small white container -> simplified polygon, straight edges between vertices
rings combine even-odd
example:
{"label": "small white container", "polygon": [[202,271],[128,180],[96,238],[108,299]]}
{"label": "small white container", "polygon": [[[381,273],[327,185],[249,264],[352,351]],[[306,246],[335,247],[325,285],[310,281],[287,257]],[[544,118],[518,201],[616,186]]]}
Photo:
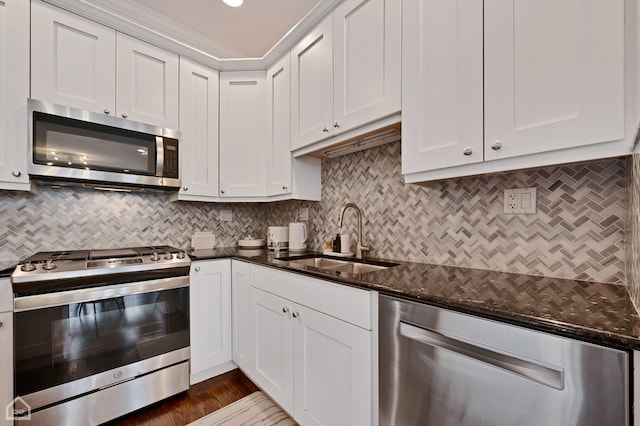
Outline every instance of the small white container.
{"label": "small white container", "polygon": [[351,253],[351,245],[350,234],[341,234],[340,233],[341,253]]}

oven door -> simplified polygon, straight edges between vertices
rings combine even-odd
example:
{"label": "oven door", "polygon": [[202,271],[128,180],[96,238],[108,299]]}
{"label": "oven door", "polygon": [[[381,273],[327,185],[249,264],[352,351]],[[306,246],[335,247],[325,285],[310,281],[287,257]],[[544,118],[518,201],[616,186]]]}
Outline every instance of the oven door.
{"label": "oven door", "polygon": [[139,282],[14,298],[14,311],[15,395],[20,397],[33,410],[103,389],[181,362],[187,362],[189,358],[189,277],[173,277]]}

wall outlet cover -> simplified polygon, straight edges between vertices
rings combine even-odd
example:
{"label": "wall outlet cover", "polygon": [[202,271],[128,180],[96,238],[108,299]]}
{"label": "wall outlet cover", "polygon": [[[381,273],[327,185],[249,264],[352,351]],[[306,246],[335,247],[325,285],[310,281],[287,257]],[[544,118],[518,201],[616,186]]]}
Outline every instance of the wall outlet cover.
{"label": "wall outlet cover", "polygon": [[301,209],[298,209],[296,221],[308,221],[309,219],[309,213],[308,208],[300,208]]}
{"label": "wall outlet cover", "polygon": [[533,188],[519,188],[505,189],[504,194],[504,214],[531,214],[536,213],[537,190],[534,186]]}
{"label": "wall outlet cover", "polygon": [[226,210],[221,210],[219,216],[219,221],[224,222],[230,222],[234,219],[233,218],[232,210],[224,209]]}

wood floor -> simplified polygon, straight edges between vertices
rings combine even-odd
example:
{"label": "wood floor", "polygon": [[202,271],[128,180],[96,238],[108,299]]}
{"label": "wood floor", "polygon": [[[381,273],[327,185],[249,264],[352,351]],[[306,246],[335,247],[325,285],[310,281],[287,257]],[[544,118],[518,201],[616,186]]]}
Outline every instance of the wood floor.
{"label": "wood floor", "polygon": [[258,388],[239,370],[237,369],[219,376],[191,386],[186,393],[147,408],[122,418],[109,424],[113,426],[131,426],[135,425],[162,426],[182,426],[194,421],[218,409],[234,402],[258,390]]}

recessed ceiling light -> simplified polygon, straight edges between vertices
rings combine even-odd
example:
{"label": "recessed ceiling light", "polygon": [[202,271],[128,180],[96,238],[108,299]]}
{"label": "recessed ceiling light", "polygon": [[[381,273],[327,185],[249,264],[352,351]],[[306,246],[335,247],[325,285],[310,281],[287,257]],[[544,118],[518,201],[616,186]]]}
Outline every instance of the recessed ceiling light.
{"label": "recessed ceiling light", "polygon": [[238,7],[242,5],[243,4],[243,0],[223,0],[226,5],[233,7]]}

